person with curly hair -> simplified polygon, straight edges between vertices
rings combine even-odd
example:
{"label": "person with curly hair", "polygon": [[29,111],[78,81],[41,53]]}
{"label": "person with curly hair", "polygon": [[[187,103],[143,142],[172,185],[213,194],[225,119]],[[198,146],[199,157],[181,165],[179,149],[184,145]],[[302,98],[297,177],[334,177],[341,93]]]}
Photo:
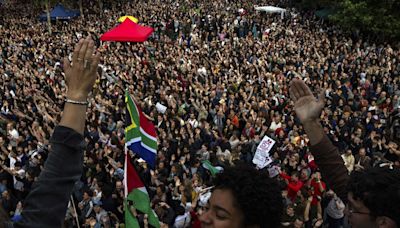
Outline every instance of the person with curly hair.
{"label": "person with curly hair", "polygon": [[240,227],[251,227],[268,228],[279,227],[281,216],[283,209],[283,203],[281,195],[281,190],[277,181],[270,178],[267,172],[257,170],[249,165],[240,164],[239,165],[227,168],[221,173],[217,175],[214,181],[214,189],[204,212],[200,217],[202,228],[213,227],[220,228],[227,227],[231,228]]}

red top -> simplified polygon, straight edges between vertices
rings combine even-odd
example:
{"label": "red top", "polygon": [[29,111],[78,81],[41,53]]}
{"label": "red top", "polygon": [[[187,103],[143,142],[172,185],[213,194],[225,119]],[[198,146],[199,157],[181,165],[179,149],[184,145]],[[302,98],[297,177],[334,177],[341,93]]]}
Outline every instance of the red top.
{"label": "red top", "polygon": [[191,210],[193,211],[190,211],[191,218],[192,222],[191,227],[194,228],[201,228],[201,223],[198,216],[195,211]]}
{"label": "red top", "polygon": [[[322,197],[322,193],[320,188],[320,184],[315,181],[315,179],[312,179],[311,184],[310,184],[313,188],[314,190],[313,199],[311,203],[313,205],[317,205],[318,203],[317,195],[318,196]],[[326,188],[326,184],[322,181],[320,180],[322,186],[322,190],[325,190]]]}
{"label": "red top", "polygon": [[290,181],[287,187],[288,195],[289,199],[291,199],[291,201],[294,201],[296,197],[298,192],[303,186],[303,182],[299,180],[299,181],[296,182],[292,181],[290,176],[284,173],[281,173],[280,176],[285,179]]}

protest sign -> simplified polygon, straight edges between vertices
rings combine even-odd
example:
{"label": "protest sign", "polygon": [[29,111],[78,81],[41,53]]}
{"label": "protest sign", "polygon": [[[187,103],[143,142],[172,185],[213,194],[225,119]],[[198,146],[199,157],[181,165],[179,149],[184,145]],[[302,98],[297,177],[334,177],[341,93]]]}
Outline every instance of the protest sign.
{"label": "protest sign", "polygon": [[270,150],[271,150],[275,143],[275,140],[272,139],[267,136],[264,136],[264,137],[258,146],[255,154],[253,158],[253,163],[256,164],[259,169],[261,169],[270,164],[272,161],[269,154]]}

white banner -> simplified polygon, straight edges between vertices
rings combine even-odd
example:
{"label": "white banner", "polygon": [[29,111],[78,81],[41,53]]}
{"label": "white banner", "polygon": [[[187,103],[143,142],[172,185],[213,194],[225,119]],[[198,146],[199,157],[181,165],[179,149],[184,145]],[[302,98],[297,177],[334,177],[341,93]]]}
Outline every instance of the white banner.
{"label": "white banner", "polygon": [[252,161],[253,161],[254,165],[255,163],[259,169],[261,169],[268,165],[272,162],[272,160],[269,154],[270,151],[273,147],[275,143],[275,141],[267,136],[264,136],[264,137],[258,146],[255,154]]}

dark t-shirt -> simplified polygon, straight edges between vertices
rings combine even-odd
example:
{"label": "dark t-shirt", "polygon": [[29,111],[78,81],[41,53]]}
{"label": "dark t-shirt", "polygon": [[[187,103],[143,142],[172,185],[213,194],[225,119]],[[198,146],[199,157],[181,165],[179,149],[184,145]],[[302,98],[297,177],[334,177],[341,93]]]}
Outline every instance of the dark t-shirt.
{"label": "dark t-shirt", "polygon": [[295,215],[291,216],[290,217],[287,213],[283,213],[285,214],[283,215],[281,221],[282,225],[284,223],[289,223],[292,225],[286,226],[281,225],[281,228],[293,227],[293,223],[295,222],[296,218],[296,216]]}
{"label": "dark t-shirt", "polygon": [[396,154],[392,153],[391,153],[388,151],[387,151],[384,156],[385,160],[386,158],[387,160],[392,162],[399,161],[400,159]]}

